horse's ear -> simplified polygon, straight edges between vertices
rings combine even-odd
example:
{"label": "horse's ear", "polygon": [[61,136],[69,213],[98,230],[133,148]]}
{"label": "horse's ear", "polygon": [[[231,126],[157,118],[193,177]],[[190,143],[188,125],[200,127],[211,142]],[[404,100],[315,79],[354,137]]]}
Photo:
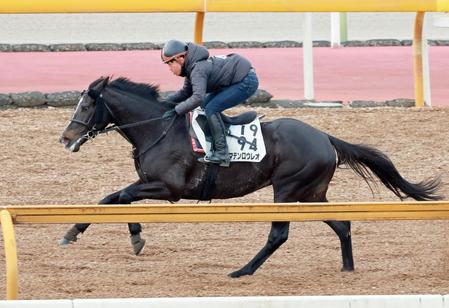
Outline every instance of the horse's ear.
{"label": "horse's ear", "polygon": [[108,84],[110,77],[108,76],[106,77],[102,76],[93,82],[89,85],[89,89],[101,90]]}
{"label": "horse's ear", "polygon": [[104,88],[108,83],[110,78],[108,75],[107,77],[103,77],[103,81],[101,83],[101,88]]}
{"label": "horse's ear", "polygon": [[107,77],[101,76],[97,81],[93,83],[92,89],[96,90],[101,92],[108,83],[110,78],[108,75]]}

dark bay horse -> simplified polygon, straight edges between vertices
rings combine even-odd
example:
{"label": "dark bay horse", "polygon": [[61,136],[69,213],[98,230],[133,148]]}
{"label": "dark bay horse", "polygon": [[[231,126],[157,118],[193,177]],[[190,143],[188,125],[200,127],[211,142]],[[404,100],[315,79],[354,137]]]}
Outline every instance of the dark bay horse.
{"label": "dark bay horse", "polygon": [[[113,81],[103,77],[93,82],[82,96],[69,124],[59,140],[72,152],[78,151],[84,142],[114,124],[117,131],[132,144],[135,165],[139,180],[125,188],[106,196],[100,204],[128,204],[134,201],[145,199],[176,201],[183,199],[202,200],[203,188],[206,184],[206,173],[208,165],[198,162],[196,154],[192,152],[190,138],[185,118],[179,116],[162,120],[163,113],[173,107],[169,102],[163,102],[159,97],[157,87],[145,84],[136,84],[122,77]],[[220,199],[240,197],[272,184],[275,202],[325,202],[329,183],[339,165],[346,164],[367,182],[376,177],[400,199],[411,198],[418,200],[437,200],[441,198],[436,192],[440,184],[439,178],[430,179],[417,183],[412,183],[403,178],[388,157],[377,149],[364,145],[351,144],[324,133],[298,120],[285,118],[261,123],[267,154],[260,163],[234,163],[228,168],[218,168],[214,187],[208,199]],[[229,275],[235,277],[253,274],[288,238],[289,222],[273,222],[266,244],[249,263]],[[325,221],[340,239],[344,271],[354,271],[350,221]],[[141,228],[139,223],[131,223],[129,227],[135,254],[139,254],[145,243],[140,237]],[[76,241],[78,233],[85,231],[89,224],[76,224],[64,237],[62,245]]]}

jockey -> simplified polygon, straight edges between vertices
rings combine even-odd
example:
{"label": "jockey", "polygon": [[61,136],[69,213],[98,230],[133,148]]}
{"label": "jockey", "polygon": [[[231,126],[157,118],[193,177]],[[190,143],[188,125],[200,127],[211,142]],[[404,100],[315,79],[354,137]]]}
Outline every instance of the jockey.
{"label": "jockey", "polygon": [[187,43],[177,40],[170,40],[164,46],[161,52],[162,61],[169,66],[170,71],[177,76],[185,77],[183,88],[169,96],[168,100],[178,103],[175,108],[166,112],[162,117],[169,118],[176,114],[181,115],[190,111],[201,105],[205,110],[208,124],[213,140],[213,152],[198,160],[207,163],[215,163],[225,167],[229,167],[230,161],[226,140],[226,129],[219,113],[243,102],[255,93],[259,84],[257,76],[250,62],[245,58],[237,54],[231,54],[224,56],[216,56],[210,57],[207,48],[193,43]]}

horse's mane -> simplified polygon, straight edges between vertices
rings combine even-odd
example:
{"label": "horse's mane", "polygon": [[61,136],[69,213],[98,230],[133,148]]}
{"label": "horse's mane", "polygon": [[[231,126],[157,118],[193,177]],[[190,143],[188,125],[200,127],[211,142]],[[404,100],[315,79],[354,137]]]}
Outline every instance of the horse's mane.
{"label": "horse's mane", "polygon": [[114,80],[108,84],[108,88],[109,87],[126,92],[130,92],[145,99],[153,98],[157,100],[159,97],[159,88],[157,85],[141,83],[136,83],[131,81],[127,78],[121,77]]}

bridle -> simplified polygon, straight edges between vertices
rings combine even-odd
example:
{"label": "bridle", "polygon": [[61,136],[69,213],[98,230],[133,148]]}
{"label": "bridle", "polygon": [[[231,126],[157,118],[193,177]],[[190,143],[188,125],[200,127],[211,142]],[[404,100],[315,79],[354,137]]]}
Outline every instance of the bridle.
{"label": "bridle", "polygon": [[[74,118],[74,117],[71,118],[70,123],[72,123],[72,122],[85,126],[88,130],[90,126],[90,123],[92,120],[94,116],[94,114],[91,114],[93,115],[89,118],[87,122],[82,121]],[[84,91],[81,93],[81,97],[83,97],[84,96],[86,91]]]}
{"label": "bridle", "polygon": [[[97,129],[96,126],[100,124],[106,109],[113,119],[116,119],[112,111],[106,102],[101,91],[89,89],[87,95],[93,99],[96,105],[95,111],[87,122],[86,122],[72,118],[70,122],[78,123],[89,129],[86,134],[80,137],[77,142],[92,140],[98,135],[108,133],[112,131],[116,131],[122,135],[125,139],[133,145],[133,157],[135,160],[158,144],[167,134],[172,127],[177,117],[177,114],[174,115],[168,125],[157,139],[143,150],[136,154],[137,147],[133,144],[123,131],[125,129],[139,126],[165,119],[162,117],[158,117],[127,124],[119,125],[114,124],[101,129]],[[94,118],[95,118],[95,123],[90,130],[89,128]]]}

